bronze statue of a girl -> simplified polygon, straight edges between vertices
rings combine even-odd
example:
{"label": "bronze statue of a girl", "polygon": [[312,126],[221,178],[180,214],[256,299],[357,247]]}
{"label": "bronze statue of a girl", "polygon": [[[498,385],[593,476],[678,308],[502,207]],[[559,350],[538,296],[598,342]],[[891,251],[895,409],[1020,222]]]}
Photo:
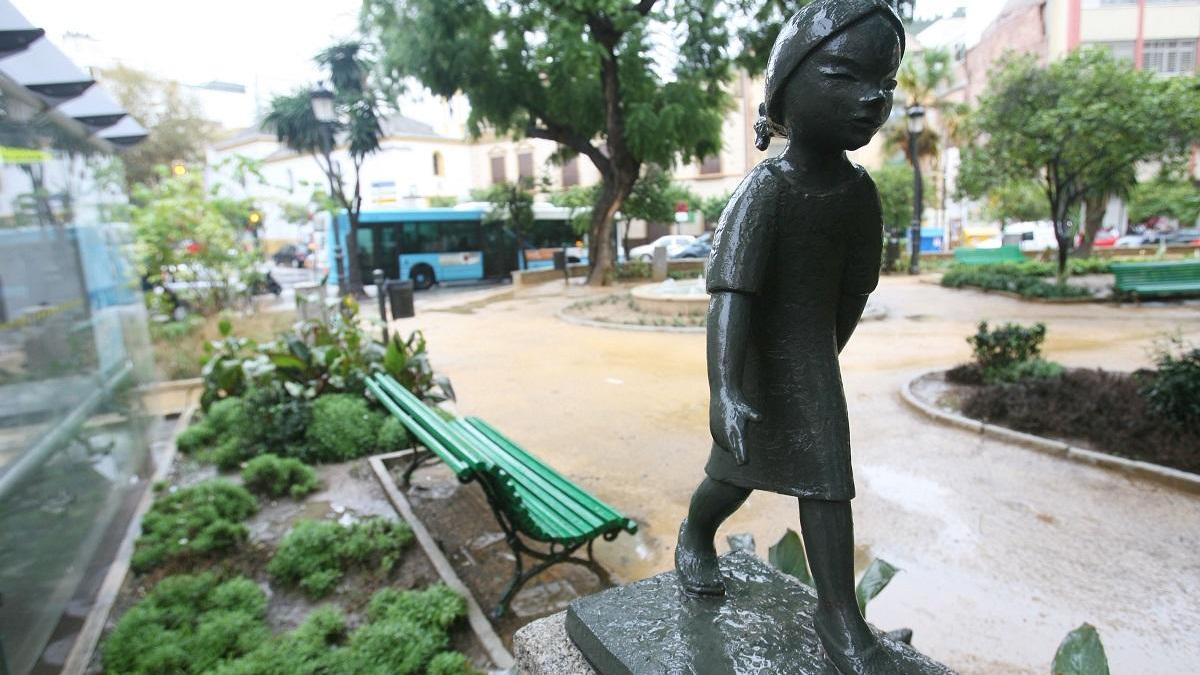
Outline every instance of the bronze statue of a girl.
{"label": "bronze statue of a girl", "polygon": [[795,496],[818,600],[814,626],[829,660],[844,675],[894,673],[897,669],[859,612],[854,593],[852,499],[854,495],[847,413],[838,358],[854,330],[879,277],[882,231],[880,203],[876,188],[865,170],[849,161],[845,151],[864,147],[889,117],[905,39],[900,20],[886,0],[818,0],[800,10],[782,29],[770,57],[757,146],[765,151],[773,134],[788,138],[784,153],[755,167],[732,196],[716,231],[706,284],[711,296],[708,318],[708,360],[711,432],[714,440],[704,479],[694,495],[679,534],[675,565],[683,591],[691,595],[718,596],[725,592],[713,543],[717,527],[757,489]]}

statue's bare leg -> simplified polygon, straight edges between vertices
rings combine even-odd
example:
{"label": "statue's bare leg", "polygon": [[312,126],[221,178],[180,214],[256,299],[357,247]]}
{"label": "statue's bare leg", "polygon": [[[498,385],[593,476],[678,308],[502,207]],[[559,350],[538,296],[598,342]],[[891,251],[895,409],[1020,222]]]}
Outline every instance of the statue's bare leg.
{"label": "statue's bare leg", "polygon": [[681,525],[675,556],[676,568],[681,586],[685,592],[692,595],[713,596],[723,595],[725,590],[720,574],[714,542],[718,527],[745,502],[751,490],[735,486],[706,477],[694,493],[690,504],[688,516]]}
{"label": "statue's bare leg", "polygon": [[849,502],[800,499],[800,516],[804,542],[818,600],[814,618],[814,627],[829,659],[843,675],[891,675],[899,672],[858,609],[854,588],[852,512]]}

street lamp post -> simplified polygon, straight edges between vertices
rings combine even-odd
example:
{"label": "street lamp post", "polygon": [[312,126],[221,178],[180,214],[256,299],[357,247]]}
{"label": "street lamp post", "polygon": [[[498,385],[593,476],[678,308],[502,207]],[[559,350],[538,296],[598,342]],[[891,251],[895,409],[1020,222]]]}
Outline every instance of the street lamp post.
{"label": "street lamp post", "polygon": [[907,108],[907,121],[909,141],[909,153],[914,175],[914,185],[913,216],[910,231],[910,247],[911,255],[909,273],[915,275],[920,273],[919,258],[921,242],[921,218],[923,210],[923,183],[918,154],[918,141],[925,128],[925,109],[917,103]]}
{"label": "street lamp post", "polygon": [[[334,93],[319,84],[310,92],[310,103],[314,116],[320,127],[321,150],[329,171],[334,171],[331,156],[333,146],[333,128],[336,121],[336,113],[334,105]],[[334,254],[337,276],[338,293],[339,297],[346,295],[348,286],[345,277],[341,229],[337,224],[337,220],[335,215],[334,220]],[[333,178],[329,176],[331,184]]]}

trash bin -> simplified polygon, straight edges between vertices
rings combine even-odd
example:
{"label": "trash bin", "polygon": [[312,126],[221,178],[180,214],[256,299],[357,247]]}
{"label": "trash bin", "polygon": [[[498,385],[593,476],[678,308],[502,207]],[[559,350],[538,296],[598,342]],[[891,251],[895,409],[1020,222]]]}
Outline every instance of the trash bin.
{"label": "trash bin", "polygon": [[562,250],[557,250],[553,252],[553,269],[560,271],[565,270],[567,266],[566,252]]}
{"label": "trash bin", "polygon": [[412,280],[388,280],[385,286],[391,308],[392,319],[410,318],[415,316],[414,301],[414,286]]}

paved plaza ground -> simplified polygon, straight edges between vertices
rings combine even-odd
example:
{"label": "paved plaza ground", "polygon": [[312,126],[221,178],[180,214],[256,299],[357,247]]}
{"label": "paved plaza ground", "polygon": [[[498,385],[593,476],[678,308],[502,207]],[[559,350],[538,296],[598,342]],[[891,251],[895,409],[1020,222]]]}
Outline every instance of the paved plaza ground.
{"label": "paved plaza ground", "polygon": [[[1046,672],[1061,637],[1086,620],[1098,626],[1116,673],[1191,673],[1200,661],[1200,604],[1200,497],[935,424],[906,409],[896,393],[903,383],[924,370],[949,367],[970,357],[965,339],[980,319],[1047,323],[1046,357],[1071,366],[1129,370],[1148,365],[1154,339],[1173,332],[1200,342],[1200,303],[1127,306],[1034,304],[994,295],[943,289],[927,278],[886,277],[874,298],[888,309],[888,319],[863,324],[842,357],[850,414],[858,495],[854,502],[860,564],[881,556],[904,570],[869,608],[868,618],[882,628],[912,627],[917,647],[965,674]],[[435,368],[453,378],[460,412],[486,417],[552,465],[642,523],[640,535],[597,546],[597,553],[620,581],[635,580],[671,568],[675,533],[709,450],[704,336],[620,331],[571,325],[556,317],[561,307],[600,291],[555,283],[514,293],[501,288],[426,296],[418,301],[419,317],[394,324],[404,332],[420,327],[427,335]],[[760,554],[798,521],[794,499],[757,492],[721,533],[753,532]]]}

